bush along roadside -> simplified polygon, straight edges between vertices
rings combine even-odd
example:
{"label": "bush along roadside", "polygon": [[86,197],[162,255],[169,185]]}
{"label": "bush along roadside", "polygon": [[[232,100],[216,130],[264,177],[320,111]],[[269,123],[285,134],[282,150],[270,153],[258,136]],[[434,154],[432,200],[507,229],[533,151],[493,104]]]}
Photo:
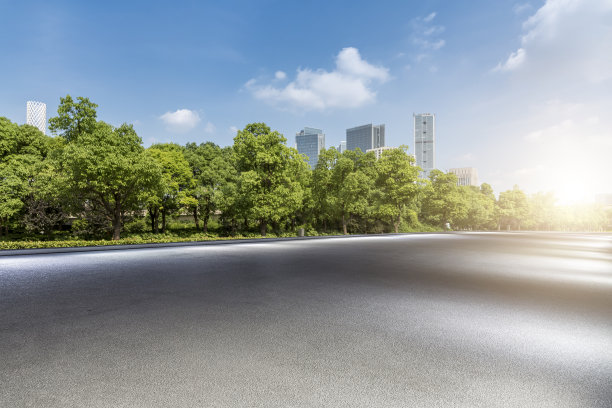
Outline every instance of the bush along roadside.
{"label": "bush along roadside", "polygon": [[257,234],[238,235],[229,237],[220,237],[203,234],[187,237],[165,236],[158,236],[149,238],[133,237],[123,238],[119,240],[68,240],[46,241],[0,241],[0,250],[38,249],[51,248],[90,247],[100,246],[123,245],[137,245],[142,244],[165,243],[198,242],[228,240],[253,239],[258,239],[288,237],[295,237],[297,234],[288,234],[267,234],[265,238]]}

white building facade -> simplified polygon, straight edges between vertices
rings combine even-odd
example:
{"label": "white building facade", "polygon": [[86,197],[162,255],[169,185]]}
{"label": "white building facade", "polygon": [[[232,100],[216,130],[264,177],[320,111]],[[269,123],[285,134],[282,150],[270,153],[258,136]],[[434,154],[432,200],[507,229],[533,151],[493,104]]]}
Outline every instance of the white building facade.
{"label": "white building facade", "polygon": [[41,132],[46,133],[46,104],[42,102],[34,101],[27,101],[26,108],[27,106],[26,120],[26,124],[34,126],[38,128]]}
{"label": "white building facade", "polygon": [[372,149],[370,149],[366,150],[366,153],[373,152],[374,152],[375,155],[377,160],[382,156],[383,151],[395,149],[395,147],[383,146]]}
{"label": "white building facade", "polygon": [[478,186],[480,185],[476,168],[470,167],[463,168],[453,168],[449,169],[449,173],[455,174],[458,180],[456,185],[463,186]]}

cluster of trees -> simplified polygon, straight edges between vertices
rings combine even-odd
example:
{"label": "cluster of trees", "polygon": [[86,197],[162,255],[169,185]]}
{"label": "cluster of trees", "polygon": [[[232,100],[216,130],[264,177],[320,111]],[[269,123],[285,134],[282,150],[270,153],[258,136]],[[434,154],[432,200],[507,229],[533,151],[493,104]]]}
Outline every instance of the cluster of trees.
{"label": "cluster of trees", "polygon": [[339,152],[333,148],[322,151],[316,168],[311,170],[304,157],[288,146],[283,136],[262,123],[254,123],[237,132],[233,146],[222,148],[212,143],[156,144],[146,149],[131,125],[112,126],[97,119],[96,105],[86,98],[65,96],[61,101],[57,116],[50,119],[50,130],[59,137],[48,137],[32,126],[15,124],[5,118],[0,118],[0,233],[12,231],[48,234],[65,226],[70,218],[72,233],[90,236],[107,234],[119,240],[123,224],[132,219],[145,217],[152,233],[165,232],[170,217],[180,214],[190,214],[196,231],[208,232],[210,218],[215,214],[225,234],[257,230],[264,236],[270,228],[276,233],[304,228],[321,232],[370,233],[444,228],[449,223],[454,229],[565,229],[598,230],[610,224],[610,215],[601,208],[589,207],[578,211],[557,207],[551,194],[537,194],[528,198],[518,187],[495,196],[488,183],[477,187],[457,186],[456,176],[433,170],[429,180],[419,180],[419,169],[405,147],[384,151],[380,159],[360,151]]}

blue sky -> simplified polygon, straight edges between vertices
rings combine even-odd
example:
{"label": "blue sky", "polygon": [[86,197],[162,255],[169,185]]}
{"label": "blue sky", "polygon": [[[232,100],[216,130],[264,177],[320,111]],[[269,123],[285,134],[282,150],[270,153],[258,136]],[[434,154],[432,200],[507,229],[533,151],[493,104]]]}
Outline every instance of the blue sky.
{"label": "blue sky", "polygon": [[121,2],[1,1],[0,7],[3,23],[0,27],[0,115],[23,124],[27,99],[47,102],[48,118],[55,114],[61,95],[86,96],[99,105],[99,118],[113,124],[132,123],[147,146],[155,142],[212,141],[222,146],[231,144],[236,129],[260,120],[284,134],[292,146],[295,133],[305,126],[325,129],[327,146],[339,145],[347,128],[371,122],[387,124],[387,145],[413,144],[412,113],[427,112],[436,113],[437,168],[472,166],[478,169],[481,181],[490,182],[498,193],[517,184],[529,192],[554,190],[564,201],[612,190],[612,0],[480,1],[463,2],[447,1],[327,1]]}

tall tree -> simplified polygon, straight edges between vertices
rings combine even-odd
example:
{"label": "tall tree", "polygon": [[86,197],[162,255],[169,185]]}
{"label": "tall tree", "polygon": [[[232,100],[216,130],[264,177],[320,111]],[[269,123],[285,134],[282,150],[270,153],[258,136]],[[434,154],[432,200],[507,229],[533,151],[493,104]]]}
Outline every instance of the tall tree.
{"label": "tall tree", "polygon": [[39,176],[45,158],[55,143],[51,138],[45,135],[36,128],[29,125],[18,126],[5,118],[0,118],[0,198],[0,232],[8,233],[9,223],[17,221],[20,214],[28,209],[28,205],[32,202],[35,191],[34,185]]}
{"label": "tall tree", "polygon": [[433,170],[430,174],[430,185],[426,187],[426,192],[423,199],[421,211],[421,215],[425,222],[432,225],[444,227],[447,222],[452,226],[457,222],[466,217],[467,211],[467,203],[457,183],[457,179],[456,175],[449,173],[444,173],[439,170]]}
{"label": "tall tree", "polygon": [[92,102],[88,98],[78,97],[75,102],[69,94],[65,97],[60,99],[60,104],[58,107],[58,116],[49,119],[49,128],[53,134],[58,134],[63,137],[66,141],[71,142],[83,134],[91,133],[95,130],[97,121],[96,122],[97,114],[96,109],[98,105]]}
{"label": "tall tree", "polygon": [[516,185],[512,188],[514,189],[501,192],[497,203],[499,211],[499,227],[505,226],[509,229],[521,229],[521,224],[527,217],[529,209],[527,198],[524,192]]}
{"label": "tall tree", "polygon": [[234,139],[234,148],[237,169],[240,173],[238,183],[239,192],[248,204],[248,217],[258,221],[261,235],[265,237],[268,224],[276,225],[301,207],[304,192],[301,185],[290,172],[291,167],[290,162],[297,161],[304,162],[302,158],[295,149],[286,146],[286,140],[283,135],[276,131],[272,131],[265,123],[254,123],[246,126]]}
{"label": "tall tree", "polygon": [[161,170],[156,161],[146,154],[140,139],[131,125],[125,124],[117,128],[103,122],[98,122],[92,133],[81,133],[69,143],[58,156],[54,164],[58,175],[54,181],[66,189],[73,198],[72,204],[75,211],[98,212],[112,225],[112,238],[117,241],[120,237],[123,219],[127,212],[136,211],[139,207],[139,200],[144,190],[153,188],[161,182]]}
{"label": "tall tree", "polygon": [[399,148],[384,151],[380,159],[376,163],[377,173],[377,186],[380,192],[379,194],[380,206],[379,213],[383,214],[391,218],[395,233],[399,233],[399,227],[401,223],[401,217],[406,207],[416,199],[418,188],[417,180],[420,168],[416,166],[414,157],[407,154],[408,146],[402,146]]}
{"label": "tall tree", "polygon": [[166,233],[167,217],[181,208],[186,202],[187,192],[194,187],[195,183],[192,177],[192,171],[188,163],[183,154],[184,148],[176,144],[170,143],[153,145],[147,149],[147,153],[157,162],[161,169],[161,181],[157,190],[151,190],[147,198],[147,204],[151,219],[153,232],[157,232],[158,226],[158,214],[161,214],[162,220],[162,232]]}
{"label": "tall tree", "polygon": [[199,227],[199,221],[201,217],[203,225],[203,232],[207,233],[209,220],[212,213],[218,209],[221,190],[222,190],[224,185],[230,182],[234,182],[237,176],[234,164],[234,154],[232,149],[226,148],[222,149],[212,142],[207,142],[199,145],[192,143],[187,144],[185,150],[185,156],[190,166],[195,183],[189,194],[190,199],[189,206],[193,214],[197,230]]}

